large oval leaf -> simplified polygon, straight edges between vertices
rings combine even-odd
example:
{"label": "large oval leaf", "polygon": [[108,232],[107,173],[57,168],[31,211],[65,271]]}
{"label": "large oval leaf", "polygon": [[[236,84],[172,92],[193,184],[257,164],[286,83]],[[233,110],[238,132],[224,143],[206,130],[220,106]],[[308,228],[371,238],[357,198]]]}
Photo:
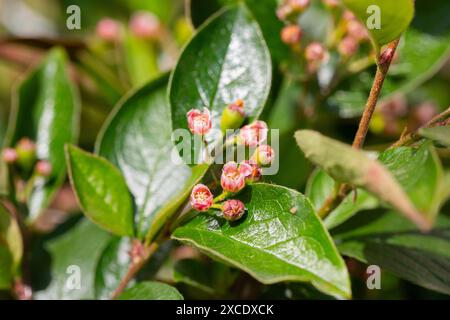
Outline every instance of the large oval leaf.
{"label": "large oval leaf", "polygon": [[45,243],[44,247],[50,255],[51,259],[51,264],[50,268],[51,280],[46,288],[35,293],[34,298],[38,299],[53,300],[61,300],[95,299],[95,289],[94,285],[96,268],[101,255],[111,239],[111,235],[85,219],[78,223],[64,234]]}
{"label": "large oval leaf", "polygon": [[71,183],[79,204],[86,216],[99,225],[109,231],[120,236],[132,236],[134,233],[134,225],[133,218],[134,212],[132,200],[124,180],[121,174],[113,165],[103,158],[87,153],[76,147],[72,146],[68,146],[66,152],[69,172]]}
{"label": "large oval leaf", "polygon": [[124,176],[126,183],[134,198],[137,213],[135,219],[138,236],[142,239],[151,230],[149,237],[153,236],[170,216],[186,198],[189,194],[190,189],[204,173],[205,167],[195,168],[193,173],[191,169],[177,158],[177,154],[171,152],[174,147],[171,137],[172,131],[169,108],[166,97],[166,91],[167,77],[163,77],[144,86],[124,99],[116,108],[103,130],[97,142],[97,152],[117,166]]}
{"label": "large oval leaf", "polygon": [[29,214],[31,219],[35,219],[49,204],[53,196],[65,179],[65,171],[64,144],[74,142],[78,133],[79,117],[79,108],[78,97],[70,80],[66,68],[67,55],[60,49],[53,49],[45,60],[18,88],[17,102],[14,106],[12,120],[8,132],[7,144],[11,146],[15,144],[23,137],[28,137],[36,142],[36,148],[37,158],[50,161],[52,166],[52,175],[50,179],[39,178],[35,180],[33,190],[28,200]]}
{"label": "large oval leaf", "polygon": [[166,284],[158,282],[149,282],[142,282],[137,284],[131,288],[125,291],[119,296],[119,300],[183,300],[183,297],[176,288]]}
{"label": "large oval leaf", "polygon": [[414,4],[413,0],[342,0],[345,6],[355,13],[356,16],[366,25],[371,26],[371,15],[375,18],[378,13],[380,24],[381,25],[369,27],[369,31],[376,46],[379,47],[399,38],[403,32],[407,29],[413,18],[414,14]]}
{"label": "large oval leaf", "polygon": [[0,289],[7,289],[11,286],[14,277],[20,274],[20,267],[23,251],[23,243],[20,229],[17,222],[7,210],[0,203]]}
{"label": "large oval leaf", "polygon": [[[242,4],[223,11],[217,15],[201,28],[184,50],[171,77],[169,96],[172,113],[173,129],[188,128],[186,114],[190,109],[207,107],[211,112],[214,129],[220,130],[220,117],[226,105],[238,99],[243,99],[245,103],[245,111],[251,120],[257,118],[263,109],[270,90],[271,78],[271,61],[266,44],[262,36],[258,25],[247,8]],[[214,137],[207,137],[209,141],[214,141]]]}
{"label": "large oval leaf", "polygon": [[174,238],[195,246],[213,257],[217,258],[245,271],[263,283],[268,284],[284,281],[303,281],[310,282],[325,293],[340,297],[350,297],[351,291],[347,270],[328,233],[315,213],[309,200],[300,193],[283,187],[266,184],[255,184],[245,190],[240,199],[245,202],[248,211],[242,220],[233,224],[228,223],[224,219],[213,214],[200,214],[185,225],[175,230],[173,234]]}

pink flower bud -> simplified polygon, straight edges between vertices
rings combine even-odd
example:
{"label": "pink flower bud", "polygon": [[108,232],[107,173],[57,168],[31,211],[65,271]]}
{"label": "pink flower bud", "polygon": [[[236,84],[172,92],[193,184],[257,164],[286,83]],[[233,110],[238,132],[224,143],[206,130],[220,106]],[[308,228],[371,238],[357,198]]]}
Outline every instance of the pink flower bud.
{"label": "pink flower bud", "polygon": [[339,43],[338,50],[341,55],[345,57],[350,57],[354,55],[358,52],[359,46],[359,45],[356,39],[350,36],[347,36]]}
{"label": "pink flower bud", "polygon": [[233,200],[228,200],[223,203],[222,208],[223,217],[227,220],[232,222],[238,220],[242,217],[245,212],[245,208],[244,203],[239,200],[231,199]]}
{"label": "pink flower bud", "polygon": [[120,36],[120,27],[119,23],[115,20],[110,18],[102,18],[98,23],[96,27],[96,32],[97,36],[103,40],[110,42],[114,42],[119,40]]}
{"label": "pink flower bud", "polygon": [[354,38],[355,40],[360,41],[366,40],[369,38],[369,34],[367,30],[364,26],[363,24],[356,20],[351,20],[348,22],[347,29],[348,35]]}
{"label": "pink flower bud", "polygon": [[301,29],[298,25],[292,25],[284,27],[281,31],[281,38],[283,42],[284,43],[288,45],[294,45],[300,42],[302,34],[302,30]]}
{"label": "pink flower bud", "polygon": [[203,135],[207,134],[210,130],[212,126],[210,111],[206,108],[204,108],[202,112],[196,109],[191,109],[187,114],[187,118],[188,124],[190,131],[194,134]]}
{"label": "pink flower bud", "polygon": [[37,162],[35,169],[37,174],[41,176],[46,177],[50,176],[52,172],[52,166],[50,162],[45,160],[41,160]]}
{"label": "pink flower bud", "polygon": [[224,131],[228,129],[237,129],[241,126],[244,121],[245,117],[244,104],[244,100],[239,99],[233,103],[229,104],[224,110],[222,114],[221,121],[221,129]]}
{"label": "pink flower bud", "polygon": [[18,158],[18,155],[15,149],[11,148],[5,148],[2,153],[2,157],[6,164],[12,164],[16,162]]}
{"label": "pink flower bud", "polygon": [[260,180],[262,176],[262,172],[260,167],[257,163],[252,160],[244,160],[240,165],[240,170],[243,175],[244,175],[247,182],[256,182]]}
{"label": "pink flower bud", "polygon": [[294,12],[301,13],[305,11],[306,9],[310,4],[310,0],[288,0],[287,2]]}
{"label": "pink flower bud", "polygon": [[153,14],[149,12],[138,12],[133,15],[130,22],[130,31],[137,36],[142,38],[153,39],[157,38],[160,34],[160,29],[161,25],[157,17]]}
{"label": "pink flower bud", "polygon": [[255,162],[257,164],[261,166],[266,166],[271,164],[275,156],[275,153],[273,149],[268,145],[261,145],[259,146],[258,146],[253,155],[251,160]]}
{"label": "pink flower bud", "polygon": [[197,184],[193,189],[190,198],[190,203],[193,209],[202,212],[206,211],[212,206],[213,202],[213,196],[211,192],[207,186],[202,184]]}
{"label": "pink flower bud", "polygon": [[305,52],[305,58],[309,61],[315,61],[320,62],[324,61],[327,55],[327,51],[323,45],[321,43],[317,42],[312,42],[306,47]]}
{"label": "pink flower bud", "polygon": [[282,21],[287,19],[293,12],[292,8],[288,5],[284,4],[277,9],[276,14],[279,19],[282,20]]}
{"label": "pink flower bud", "polygon": [[394,49],[390,47],[387,47],[381,54],[379,60],[379,65],[383,67],[386,66],[387,66],[392,62],[394,55]]}
{"label": "pink flower bud", "polygon": [[331,8],[329,9],[337,8],[340,4],[340,0],[323,0],[324,3],[326,7]]}
{"label": "pink flower bud", "polygon": [[346,21],[349,21],[347,22],[354,20],[356,20],[356,16],[350,11],[349,10],[345,10],[345,11],[342,18]]}
{"label": "pink flower bud", "polygon": [[250,124],[245,126],[240,130],[238,138],[238,143],[248,146],[254,147],[265,141],[267,138],[268,132],[268,128],[267,124],[263,121],[258,120]]}
{"label": "pink flower bud", "polygon": [[28,171],[32,168],[35,162],[36,152],[36,147],[35,143],[28,138],[25,137],[20,139],[16,145],[16,151],[18,156],[17,163],[23,170]]}
{"label": "pink flower bud", "polygon": [[247,171],[247,167],[240,168],[236,162],[229,162],[224,165],[221,177],[221,185],[224,191],[235,193],[241,191],[245,186],[245,177],[244,173]]}

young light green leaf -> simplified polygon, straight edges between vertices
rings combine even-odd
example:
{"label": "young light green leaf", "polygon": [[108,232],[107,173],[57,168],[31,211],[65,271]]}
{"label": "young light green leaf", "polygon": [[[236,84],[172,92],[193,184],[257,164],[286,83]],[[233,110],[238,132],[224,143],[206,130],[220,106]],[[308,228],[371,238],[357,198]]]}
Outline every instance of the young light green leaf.
{"label": "young light green leaf", "polygon": [[433,146],[429,143],[423,143],[414,147],[402,147],[390,149],[382,153],[379,157],[379,161],[386,166],[407,193],[414,206],[426,217],[428,221],[434,221],[437,215],[441,205],[440,199],[443,180],[443,169],[439,158]]}
{"label": "young light green leaf", "polygon": [[38,299],[53,300],[68,300],[91,299],[95,299],[95,272],[97,265],[102,253],[112,238],[107,232],[99,228],[86,219],[83,219],[61,236],[50,240],[45,244],[45,248],[51,256],[51,281],[45,289],[35,292],[34,298]]}
{"label": "young light green leaf", "polygon": [[13,278],[19,274],[20,274],[20,268],[23,252],[23,244],[21,232],[17,222],[3,205],[0,203],[0,289],[7,289],[11,286]]}
{"label": "young light green leaf", "polygon": [[436,142],[441,146],[450,147],[450,125],[446,126],[443,126],[431,128],[424,128],[419,131],[419,134],[423,137],[430,139]]}
{"label": "young light green leaf", "polygon": [[74,146],[68,146],[66,150],[67,162],[71,183],[79,204],[86,216],[103,228],[119,236],[132,236],[134,233],[134,225],[133,218],[134,212],[132,199],[123,177],[119,171],[110,163],[107,160],[84,151]]}
{"label": "young light green leaf", "polygon": [[53,49],[41,65],[35,70],[28,77],[18,88],[16,103],[13,107],[13,113],[12,120],[8,129],[7,145],[14,146],[22,137],[28,137],[36,142],[36,155],[39,160],[48,160],[52,166],[52,172],[51,177],[47,178],[40,177],[35,180],[33,190],[27,200],[30,220],[35,220],[39,215],[49,204],[54,194],[65,180],[66,172],[64,153],[64,145],[75,141],[78,134],[79,118],[79,103],[77,94],[66,70],[67,58],[65,53],[60,49]]}
{"label": "young light green leaf", "polygon": [[171,77],[169,88],[169,97],[172,113],[172,123],[174,129],[188,129],[186,113],[193,108],[201,109],[206,106],[211,112],[213,130],[206,136],[206,140],[215,144],[217,138],[214,133],[220,132],[220,119],[223,111],[227,105],[239,99],[244,101],[246,115],[252,120],[257,119],[265,104],[270,90],[272,69],[269,52],[258,25],[247,8],[243,5],[237,5],[222,11],[211,19],[197,33],[184,50]]}
{"label": "young light green leaf", "polygon": [[299,130],[295,135],[298,144],[309,160],[320,167],[337,181],[360,187],[365,189],[393,207],[406,217],[414,222],[424,231],[430,229],[432,221],[429,217],[419,212],[414,206],[403,189],[392,175],[382,164],[375,160],[369,159],[365,153],[359,150],[355,150],[350,146],[324,136],[314,131],[308,130]]}
{"label": "young light green leaf", "polygon": [[[379,201],[374,197],[362,189],[357,189],[356,195],[352,193],[345,198],[339,206],[335,209],[325,218],[324,223],[327,228],[331,229],[336,227],[344,222],[360,211],[371,209],[373,209],[379,206]],[[311,200],[316,211],[319,210],[324,203],[328,196],[332,195],[334,191],[335,182],[327,173],[322,170],[316,170],[309,178],[306,191],[306,196]]]}
{"label": "young light green leaf", "polygon": [[354,217],[334,230],[333,236],[341,253],[354,258],[370,265],[377,265],[401,278],[408,280],[423,287],[450,295],[450,219],[442,214],[438,217],[435,228],[427,234],[419,232],[414,225],[403,219],[394,212],[387,212],[371,211]]}
{"label": "young light green leaf", "polygon": [[137,284],[131,288],[125,291],[119,296],[119,300],[183,300],[183,297],[176,288],[166,284],[158,282],[149,282],[142,282]]}
{"label": "young light green leaf", "polygon": [[371,0],[343,0],[344,5],[354,13],[363,24],[367,27],[377,49],[378,48],[394,40],[398,39],[401,35],[408,27],[414,16],[414,0],[379,0],[375,1]]}
{"label": "young light green leaf", "polygon": [[327,232],[320,220],[316,215],[308,199],[298,192],[283,187],[266,184],[255,184],[248,188],[238,197],[246,204],[247,212],[241,220],[231,224],[212,212],[200,214],[186,224],[176,229],[173,234],[173,238],[195,246],[212,257],[245,271],[264,284],[270,284],[285,281],[293,281],[310,282],[320,290],[334,296],[348,298],[352,295],[347,270]]}

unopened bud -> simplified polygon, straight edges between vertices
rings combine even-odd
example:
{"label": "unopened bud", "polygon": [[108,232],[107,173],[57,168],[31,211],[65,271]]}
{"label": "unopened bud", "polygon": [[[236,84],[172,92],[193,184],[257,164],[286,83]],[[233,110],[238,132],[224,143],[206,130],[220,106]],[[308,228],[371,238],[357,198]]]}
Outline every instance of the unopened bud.
{"label": "unopened bud", "polygon": [[271,164],[275,156],[275,153],[273,149],[268,145],[262,145],[257,147],[251,159],[252,161],[261,166],[266,166]]}
{"label": "unopened bud", "polygon": [[16,151],[18,156],[17,161],[20,167],[27,171],[31,169],[35,161],[36,152],[36,148],[35,143],[28,138],[23,138],[18,141],[18,142],[16,146]]}
{"label": "unopened bud", "polygon": [[358,52],[359,46],[358,42],[353,37],[349,36],[347,36],[339,43],[338,50],[341,55],[345,57],[350,57],[354,55]]}
{"label": "unopened bud", "polygon": [[288,0],[287,2],[294,12],[298,13],[302,13],[303,12],[307,9],[310,4],[310,0]]}
{"label": "unopened bud", "polygon": [[323,0],[323,2],[327,8],[332,9],[337,8],[340,4],[340,0]]}
{"label": "unopened bud", "polygon": [[293,12],[292,8],[288,5],[284,4],[284,5],[279,6],[276,12],[277,17],[281,20],[283,21],[287,19],[292,13]]}
{"label": "unopened bud", "polygon": [[96,27],[96,32],[97,36],[103,40],[110,42],[115,42],[119,40],[120,38],[120,27],[119,23],[115,20],[110,18],[103,18],[103,19],[99,21]]}
{"label": "unopened bud", "polygon": [[301,29],[298,25],[292,25],[284,27],[281,31],[281,38],[283,42],[284,43],[288,45],[294,45],[300,42],[302,34],[302,30]]}
{"label": "unopened bud", "polygon": [[385,67],[389,65],[391,63],[394,56],[395,51],[394,48],[390,47],[387,47],[381,54],[379,58],[379,62],[378,62],[381,67]]}
{"label": "unopened bud", "polygon": [[5,148],[2,153],[2,157],[4,162],[8,164],[12,164],[16,162],[18,158],[18,155],[15,149],[11,148]]}
{"label": "unopened bud", "polygon": [[369,38],[369,34],[367,30],[363,24],[356,20],[350,20],[347,25],[347,29],[348,35],[359,41],[367,40]]}
{"label": "unopened bud", "polygon": [[245,206],[243,202],[239,200],[231,199],[233,200],[228,200],[223,203],[222,207],[222,211],[223,217],[227,220],[232,222],[238,220],[244,215],[245,211]]}
{"label": "unopened bud", "polygon": [[45,160],[41,160],[37,162],[35,169],[37,174],[41,176],[46,177],[50,176],[52,172],[52,166],[50,162]]}
{"label": "unopened bud", "polygon": [[228,105],[224,110],[222,114],[221,121],[221,127],[222,131],[226,131],[228,129],[236,129],[240,128],[244,121],[245,117],[244,104],[244,100],[238,99],[237,101]]}
{"label": "unopened bud", "polygon": [[130,29],[137,37],[149,39],[153,39],[157,38],[160,34],[160,30],[161,26],[158,18],[154,14],[147,12],[138,12],[133,15],[130,22]]}

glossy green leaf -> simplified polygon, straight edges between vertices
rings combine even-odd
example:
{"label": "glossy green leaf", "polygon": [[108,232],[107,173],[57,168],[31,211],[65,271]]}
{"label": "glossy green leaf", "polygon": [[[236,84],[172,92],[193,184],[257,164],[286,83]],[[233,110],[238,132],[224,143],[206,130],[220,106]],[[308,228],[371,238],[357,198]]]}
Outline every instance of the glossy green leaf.
{"label": "glossy green leaf", "polygon": [[310,282],[319,289],[329,294],[340,297],[350,297],[351,293],[347,271],[344,263],[320,220],[315,214],[309,200],[300,193],[283,187],[266,184],[256,184],[244,190],[240,198],[246,205],[248,212],[240,221],[231,224],[213,213],[200,214],[188,223],[174,231],[173,237],[183,242],[193,245],[213,257],[245,271],[261,282],[267,284],[285,281],[297,281]]}
{"label": "glossy green leaf", "polygon": [[86,152],[74,146],[68,146],[66,153],[71,183],[79,204],[86,216],[103,228],[117,235],[124,236],[132,236],[134,232],[133,214],[134,215],[133,203],[124,179],[120,172],[110,163],[105,159]]}
{"label": "glossy green leaf", "polygon": [[20,273],[20,268],[23,252],[23,245],[21,232],[16,220],[11,215],[0,203],[0,289],[8,289],[12,283],[13,278]]}
{"label": "glossy green leaf", "polygon": [[37,292],[33,295],[37,299],[56,300],[67,299],[71,300],[86,299],[95,299],[95,273],[98,262],[103,252],[109,243],[112,237],[106,232],[96,226],[85,218],[62,235],[47,242],[45,246],[51,258],[51,281],[45,289]]}
{"label": "glossy green leaf", "polygon": [[220,121],[221,115],[226,105],[240,99],[244,100],[246,114],[252,120],[258,117],[264,107],[270,90],[272,69],[270,55],[258,25],[247,8],[242,5],[238,5],[222,11],[201,28],[184,50],[171,77],[169,88],[169,97],[172,113],[173,129],[188,129],[186,113],[193,108],[201,108],[206,107],[211,110],[213,129],[205,138],[210,142],[216,142],[217,136],[217,130],[220,130]]}
{"label": "glossy green leaf", "polygon": [[170,112],[166,97],[166,88],[167,78],[163,77],[144,86],[123,99],[119,104],[107,122],[97,143],[97,152],[117,166],[124,176],[126,183],[134,198],[136,209],[135,219],[139,238],[152,237],[185,199],[188,195],[192,186],[202,175],[203,166],[192,170],[179,159],[176,152],[172,152],[174,145],[171,139],[172,130],[170,119]]}
{"label": "glossy green leaf", "polygon": [[142,282],[137,284],[131,288],[125,291],[119,296],[119,300],[183,300],[183,297],[176,288],[166,284],[157,282]]}
{"label": "glossy green leaf", "polygon": [[435,228],[430,232],[425,234],[418,231],[414,225],[392,212],[382,213],[375,211],[359,215],[354,217],[335,230],[334,238],[342,254],[355,258],[365,263],[377,265],[401,278],[405,279],[424,287],[444,293],[450,294],[450,219],[442,215],[438,217]]}
{"label": "glossy green leaf", "polygon": [[[357,189],[357,194],[352,193],[345,198],[339,206],[335,209],[325,218],[324,223],[327,228],[331,229],[336,227],[360,211],[376,208],[379,204],[378,200],[362,189]],[[308,182],[306,193],[306,196],[312,201],[315,210],[319,210],[324,203],[328,196],[333,194],[335,185],[335,181],[327,174],[321,170],[316,170],[311,176]]]}
{"label": "glossy green leaf", "polygon": [[79,119],[79,107],[78,96],[73,86],[66,69],[67,59],[66,54],[60,49],[53,49],[42,64],[35,70],[28,77],[18,88],[17,102],[14,106],[12,119],[8,131],[7,144],[11,146],[16,144],[23,137],[28,137],[36,142],[36,148],[37,158],[50,161],[52,168],[52,174],[50,178],[36,178],[33,190],[28,200],[29,217],[34,220],[49,204],[54,194],[65,180],[66,172],[64,153],[64,145],[75,141],[78,133]]}
{"label": "glossy green leaf", "polygon": [[434,221],[440,206],[440,197],[443,175],[443,170],[438,156],[434,148],[428,143],[423,143],[416,147],[402,147],[388,150],[384,152],[379,156],[379,160],[386,166],[402,186],[417,209],[430,221]]}
{"label": "glossy green leaf", "polygon": [[[97,299],[110,299],[115,290],[119,285],[121,280],[123,279],[127,272],[131,263],[130,253],[131,247],[131,240],[128,238],[113,238],[102,253],[95,271],[95,294]],[[129,285],[134,285],[132,280]]]}
{"label": "glossy green leaf", "polygon": [[443,146],[450,147],[450,125],[448,126],[437,127],[431,128],[425,128],[420,130],[419,134],[423,137],[430,139],[438,143],[439,146]]}
{"label": "glossy green leaf", "polygon": [[407,195],[402,187],[386,167],[382,165],[379,161],[371,159],[361,150],[357,150],[348,145],[324,136],[317,132],[309,130],[298,130],[295,135],[297,143],[309,160],[322,169],[332,177],[339,182],[348,184],[352,186],[363,188],[384,202],[390,205],[414,222],[423,230],[427,230],[431,227],[432,221],[429,216],[418,211]]}
{"label": "glossy green leaf", "polygon": [[[403,32],[407,29],[413,18],[414,14],[414,0],[398,0],[394,1],[390,0],[343,0],[344,5],[349,9],[354,12],[357,17],[367,26],[374,42],[377,48],[399,38]],[[380,24],[379,28],[376,26],[372,26],[372,19],[377,19],[377,14],[379,19]]]}

